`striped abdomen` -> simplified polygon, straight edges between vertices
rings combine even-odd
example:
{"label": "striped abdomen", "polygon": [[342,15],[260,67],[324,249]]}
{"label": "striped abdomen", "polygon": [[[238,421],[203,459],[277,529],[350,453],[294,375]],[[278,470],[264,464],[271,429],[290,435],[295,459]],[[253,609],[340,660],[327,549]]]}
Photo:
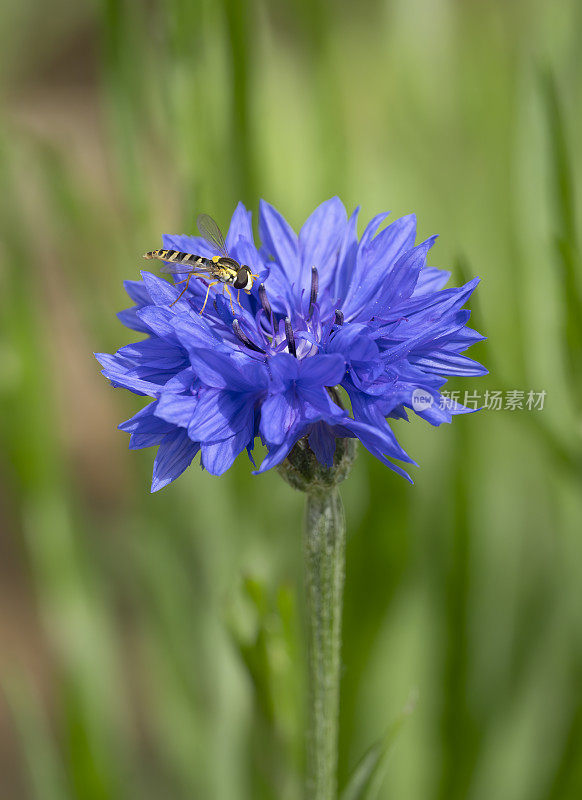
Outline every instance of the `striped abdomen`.
{"label": "striped abdomen", "polygon": [[145,253],[143,257],[147,259],[155,259],[176,264],[185,264],[194,267],[195,265],[204,266],[207,262],[209,260],[203,257],[175,250],[167,249],[159,249]]}

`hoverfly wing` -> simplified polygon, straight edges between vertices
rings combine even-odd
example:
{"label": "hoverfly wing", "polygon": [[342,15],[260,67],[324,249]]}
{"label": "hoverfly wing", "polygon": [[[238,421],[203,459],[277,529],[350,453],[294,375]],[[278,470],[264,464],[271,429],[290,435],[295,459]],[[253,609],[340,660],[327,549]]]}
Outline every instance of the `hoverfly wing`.
{"label": "hoverfly wing", "polygon": [[200,233],[207,243],[218,250],[224,257],[228,257],[228,254],[224,238],[218,225],[210,215],[206,214],[199,214],[197,217],[197,226]]}
{"label": "hoverfly wing", "polygon": [[201,266],[197,264],[190,265],[186,264],[174,264],[163,262],[158,271],[165,274],[187,274],[194,271],[198,272],[202,270]]}

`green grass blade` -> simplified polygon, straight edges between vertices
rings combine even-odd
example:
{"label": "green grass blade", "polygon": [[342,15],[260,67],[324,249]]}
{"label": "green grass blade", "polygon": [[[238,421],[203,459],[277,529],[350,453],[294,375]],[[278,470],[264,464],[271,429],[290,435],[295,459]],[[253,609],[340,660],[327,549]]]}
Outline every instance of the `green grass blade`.
{"label": "green grass blade", "polygon": [[40,708],[39,699],[29,682],[24,680],[22,676],[12,675],[2,680],[2,688],[12,715],[23,754],[31,796],[35,800],[67,800],[72,797],[63,768],[61,757],[57,749],[54,737]]}
{"label": "green grass blade", "polygon": [[373,744],[358,763],[349,779],[348,784],[341,793],[340,800],[374,800],[378,797],[386,772],[387,765],[397,739],[405,722],[415,708],[417,698],[413,695],[404,708],[387,730],[380,740]]}
{"label": "green grass blade", "polygon": [[580,260],[575,210],[574,173],[568,145],[564,118],[557,85],[552,72],[550,68],[541,74],[541,83],[549,138],[551,181],[554,210],[556,261],[558,267],[565,313],[565,335],[566,355],[572,382],[576,397],[580,399],[582,386],[582,298]]}
{"label": "green grass blade", "polygon": [[238,197],[251,207],[256,204],[258,199],[253,142],[252,118],[252,49],[254,29],[252,25],[252,4],[242,4],[234,0],[224,0],[224,5],[230,57],[231,93],[230,118],[231,146],[233,157],[233,173],[237,178]]}

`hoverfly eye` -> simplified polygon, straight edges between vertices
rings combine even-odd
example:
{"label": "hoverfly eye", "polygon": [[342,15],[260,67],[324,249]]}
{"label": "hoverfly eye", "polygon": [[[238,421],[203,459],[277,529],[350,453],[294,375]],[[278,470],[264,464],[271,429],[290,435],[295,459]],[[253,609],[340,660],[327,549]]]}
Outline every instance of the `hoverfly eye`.
{"label": "hoverfly eye", "polygon": [[233,285],[234,289],[243,289],[247,288],[250,278],[250,271],[247,266],[243,266],[238,269],[236,278]]}

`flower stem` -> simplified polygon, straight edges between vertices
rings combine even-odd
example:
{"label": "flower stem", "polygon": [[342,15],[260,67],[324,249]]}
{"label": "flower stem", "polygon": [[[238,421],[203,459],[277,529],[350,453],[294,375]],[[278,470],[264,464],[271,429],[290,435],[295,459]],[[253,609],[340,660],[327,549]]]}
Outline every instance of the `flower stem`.
{"label": "flower stem", "polygon": [[336,485],[318,491],[307,493],[304,545],[305,565],[305,582],[307,609],[309,705],[306,800],[335,800],[339,712],[341,627],[342,602],[345,566],[345,521],[341,497]]}

